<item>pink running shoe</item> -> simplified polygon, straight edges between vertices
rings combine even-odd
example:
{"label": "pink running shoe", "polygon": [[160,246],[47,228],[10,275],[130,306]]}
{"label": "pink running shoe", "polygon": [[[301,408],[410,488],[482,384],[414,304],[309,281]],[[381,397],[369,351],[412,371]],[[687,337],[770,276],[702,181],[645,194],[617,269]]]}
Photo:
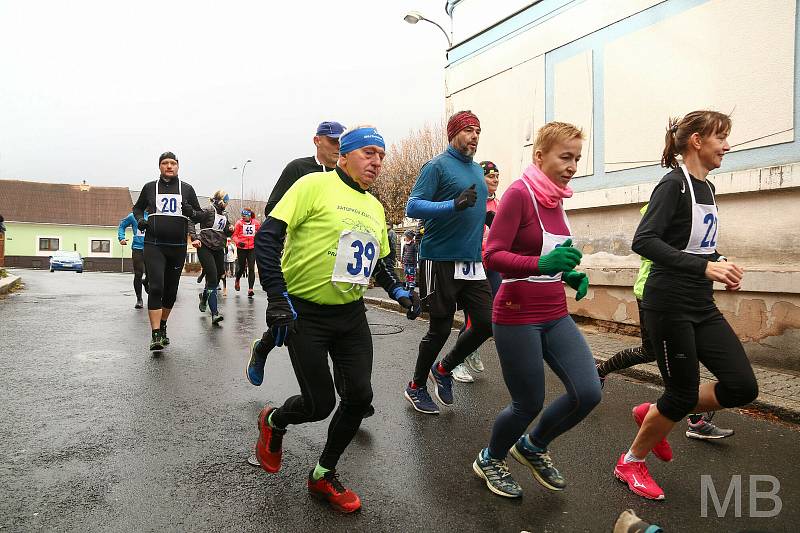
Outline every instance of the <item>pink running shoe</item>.
{"label": "pink running shoe", "polygon": [[650,475],[647,467],[645,461],[624,463],[625,454],[622,454],[614,470],[615,477],[628,485],[629,489],[636,494],[649,499],[658,500],[662,500],[665,498],[663,490],[657,485]]}
{"label": "pink running shoe", "polygon": [[[669,462],[673,459],[673,452],[671,446],[665,438],[658,442],[652,450],[653,454],[662,461]],[[644,403],[635,407],[632,411],[633,417],[637,425],[641,427],[644,419],[647,414],[651,404],[649,403]]]}

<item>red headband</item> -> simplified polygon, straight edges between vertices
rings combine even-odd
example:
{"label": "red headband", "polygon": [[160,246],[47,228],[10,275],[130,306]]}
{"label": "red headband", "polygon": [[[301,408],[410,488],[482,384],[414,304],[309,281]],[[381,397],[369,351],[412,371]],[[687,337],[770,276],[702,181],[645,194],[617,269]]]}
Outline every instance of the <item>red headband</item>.
{"label": "red headband", "polygon": [[447,127],[448,142],[452,140],[455,136],[458,133],[466,127],[473,126],[480,128],[480,123],[478,117],[470,111],[462,111],[452,116],[448,122]]}

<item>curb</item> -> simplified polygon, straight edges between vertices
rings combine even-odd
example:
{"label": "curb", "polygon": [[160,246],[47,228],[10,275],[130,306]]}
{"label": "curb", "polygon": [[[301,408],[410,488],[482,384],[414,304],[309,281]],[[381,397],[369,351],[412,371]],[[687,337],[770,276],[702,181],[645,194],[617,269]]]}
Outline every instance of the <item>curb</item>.
{"label": "curb", "polygon": [[16,288],[21,284],[22,279],[21,277],[9,274],[7,277],[0,279],[0,294],[6,294],[12,290]]}
{"label": "curb", "polygon": [[[762,392],[755,401],[738,409],[756,411],[760,414],[770,415],[786,422],[800,424],[800,402],[788,402],[784,399]],[[660,373],[655,362],[623,370],[615,373],[663,387],[663,383]],[[395,301],[387,299],[369,296],[363,297],[365,303],[391,311],[405,314],[405,310]],[[609,335],[619,337],[619,335],[598,332],[587,327],[583,324],[577,324],[586,337]],[[463,326],[463,320],[457,316],[454,320],[453,327],[459,329]],[[703,369],[701,373],[701,382],[708,382],[713,381],[703,375],[711,375]],[[604,354],[593,353],[595,359],[604,361],[609,357]],[[423,313],[419,318],[427,320],[429,314]],[[758,376],[760,367],[754,367]]]}

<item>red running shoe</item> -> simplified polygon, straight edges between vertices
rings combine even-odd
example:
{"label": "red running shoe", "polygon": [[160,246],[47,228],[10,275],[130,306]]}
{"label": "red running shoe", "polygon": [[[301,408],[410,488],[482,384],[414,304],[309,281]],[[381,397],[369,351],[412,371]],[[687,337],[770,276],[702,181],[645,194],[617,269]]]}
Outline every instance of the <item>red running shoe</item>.
{"label": "red running shoe", "polygon": [[236,291],[240,291],[240,281],[241,280],[237,279],[235,281],[234,287]]}
{"label": "red running shoe", "polygon": [[645,461],[624,463],[625,454],[622,454],[614,470],[615,477],[628,485],[629,489],[634,493],[649,499],[658,500],[662,500],[665,498],[663,490],[657,485],[650,475],[647,467]]}
{"label": "red running shoe", "polygon": [[344,487],[339,480],[335,471],[330,471],[317,481],[313,479],[313,468],[308,477],[308,489],[310,494],[318,499],[325,500],[336,510],[345,513],[355,512],[361,508],[361,502],[359,496],[351,490]]}
{"label": "red running shoe", "polygon": [[259,438],[256,444],[255,454],[260,464],[264,470],[270,473],[275,473],[279,471],[281,466],[282,448],[282,440],[287,430],[272,427],[268,424],[267,420],[270,414],[276,408],[265,406],[258,415]]}
{"label": "red running shoe", "polygon": [[[653,454],[662,461],[669,462],[673,459],[673,452],[671,446],[665,438],[658,442],[652,450]],[[632,413],[634,419],[637,425],[641,428],[643,421],[649,410],[651,403],[644,403],[633,408]]]}

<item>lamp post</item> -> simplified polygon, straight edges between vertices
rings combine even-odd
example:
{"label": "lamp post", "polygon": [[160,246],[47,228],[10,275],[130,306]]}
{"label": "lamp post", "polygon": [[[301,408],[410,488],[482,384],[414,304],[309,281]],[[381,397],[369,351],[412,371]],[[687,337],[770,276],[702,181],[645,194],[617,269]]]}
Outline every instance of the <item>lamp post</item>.
{"label": "lamp post", "polygon": [[415,24],[420,21],[426,21],[434,25],[440,29],[445,36],[447,40],[448,44],[448,49],[452,48],[452,41],[451,37],[441,25],[436,22],[425,17],[420,13],[416,11],[410,11],[405,15],[404,19],[407,23],[411,24]]}
{"label": "lamp post", "polygon": [[[243,208],[244,185],[244,178],[246,167],[248,163],[253,162],[251,159],[247,159],[242,166],[241,171],[241,184],[240,207],[240,213]],[[238,170],[238,167],[232,167],[233,170]]]}

